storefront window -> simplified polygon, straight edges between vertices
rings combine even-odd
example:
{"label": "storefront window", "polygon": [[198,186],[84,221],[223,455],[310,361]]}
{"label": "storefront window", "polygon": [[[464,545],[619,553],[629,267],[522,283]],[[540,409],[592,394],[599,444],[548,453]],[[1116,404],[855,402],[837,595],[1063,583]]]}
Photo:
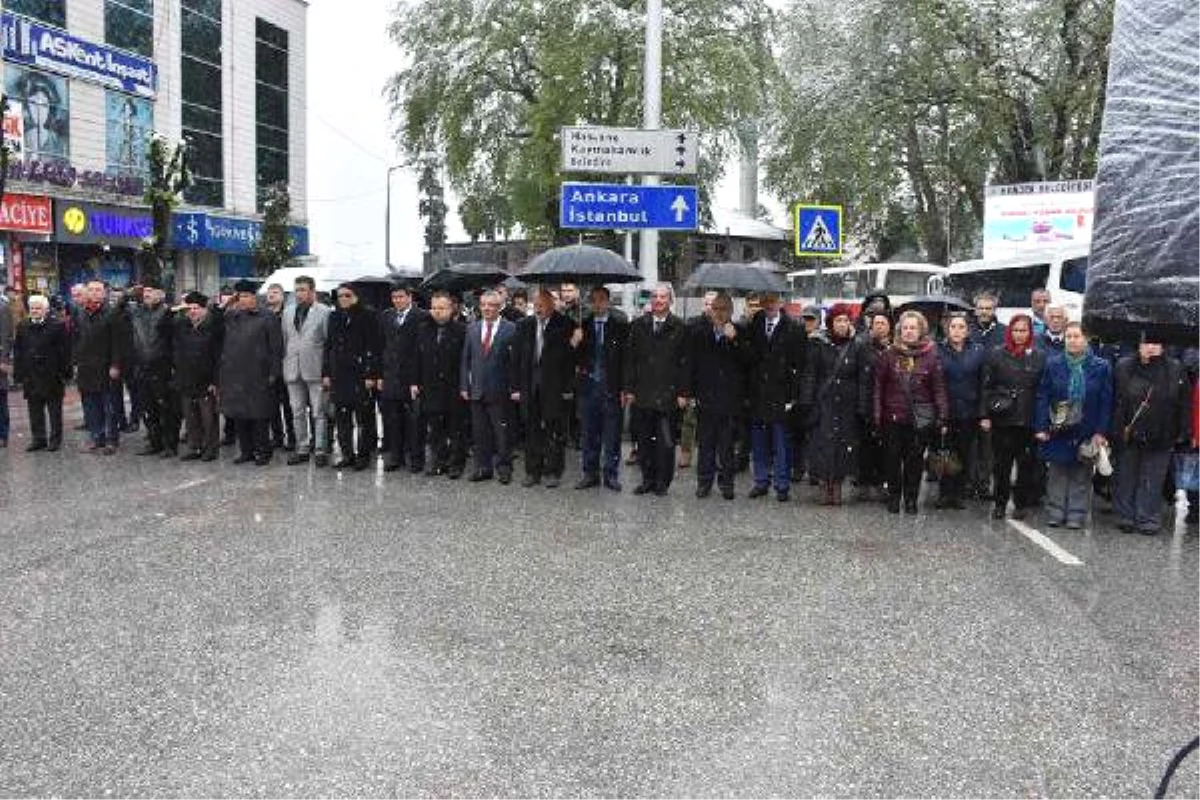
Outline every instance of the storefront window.
{"label": "storefront window", "polygon": [[37,19],[41,21],[65,29],[65,0],[8,0],[3,4],[4,10]]}
{"label": "storefront window", "polygon": [[105,0],[105,36],[108,44],[134,52],[149,58],[153,58],[153,0]]}
{"label": "storefront window", "polygon": [[147,151],[149,139],[153,131],[153,107],[152,102],[109,90],[106,94],[106,153],[109,173],[142,177],[147,177]]}
{"label": "storefront window", "polygon": [[222,207],[224,203],[222,68],[222,21],[220,0],[183,0],[181,10],[182,50],[181,64],[182,92],[182,131],[190,149],[189,161],[193,174],[193,184],[183,192],[187,201],[196,205]]}

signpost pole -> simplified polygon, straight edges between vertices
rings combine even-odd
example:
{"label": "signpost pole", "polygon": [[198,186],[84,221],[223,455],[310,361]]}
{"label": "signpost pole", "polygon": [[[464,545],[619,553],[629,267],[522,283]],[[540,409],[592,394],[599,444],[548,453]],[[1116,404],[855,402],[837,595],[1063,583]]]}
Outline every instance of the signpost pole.
{"label": "signpost pole", "polygon": [[[644,129],[657,130],[661,123],[661,61],[662,39],[662,0],[647,0],[644,75]],[[651,285],[658,283],[658,230],[642,230],[640,237],[640,253],[639,266],[645,283]],[[643,181],[644,186],[659,185],[659,175],[646,175]]]}

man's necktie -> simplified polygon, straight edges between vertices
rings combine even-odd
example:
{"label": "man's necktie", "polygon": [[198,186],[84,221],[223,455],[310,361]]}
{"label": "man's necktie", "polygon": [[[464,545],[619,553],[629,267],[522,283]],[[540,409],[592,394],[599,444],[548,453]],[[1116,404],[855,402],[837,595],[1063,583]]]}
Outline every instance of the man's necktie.
{"label": "man's necktie", "polygon": [[485,322],[485,332],[483,342],[483,353],[485,357],[489,355],[492,343],[492,322]]}

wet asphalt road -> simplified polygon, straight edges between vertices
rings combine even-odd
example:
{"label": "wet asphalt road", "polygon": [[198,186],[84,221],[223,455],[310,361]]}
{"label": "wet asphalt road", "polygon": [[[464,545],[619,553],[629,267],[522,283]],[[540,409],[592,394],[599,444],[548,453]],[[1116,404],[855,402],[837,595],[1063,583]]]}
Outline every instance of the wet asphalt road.
{"label": "wet asphalt road", "polygon": [[[683,471],[666,499],[621,494],[476,485],[436,478],[228,464],[185,464],[135,457],[130,446],[112,459],[75,453],[25,455],[18,437],[0,459],[0,795],[92,796],[1150,796],[1170,756],[1197,730],[1197,536],[1182,526],[1155,539],[1118,534],[1104,516],[1086,533],[1041,530],[1083,564],[1065,565],[1009,524],[988,521],[984,508],[894,518],[875,505],[822,510],[806,486],[798,503],[745,499],[744,477],[737,502],[693,499],[694,476]],[[1171,797],[1200,793],[1195,756],[1178,773]]]}

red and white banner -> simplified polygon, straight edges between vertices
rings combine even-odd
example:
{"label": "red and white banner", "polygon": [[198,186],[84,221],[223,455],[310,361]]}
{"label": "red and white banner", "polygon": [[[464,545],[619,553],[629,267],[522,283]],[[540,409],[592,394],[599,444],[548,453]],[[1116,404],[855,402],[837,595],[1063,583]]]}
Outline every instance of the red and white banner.
{"label": "red and white banner", "polygon": [[0,230],[5,230],[41,234],[49,234],[53,232],[53,217],[50,198],[46,196],[35,196],[20,194],[5,194],[0,205]]}

